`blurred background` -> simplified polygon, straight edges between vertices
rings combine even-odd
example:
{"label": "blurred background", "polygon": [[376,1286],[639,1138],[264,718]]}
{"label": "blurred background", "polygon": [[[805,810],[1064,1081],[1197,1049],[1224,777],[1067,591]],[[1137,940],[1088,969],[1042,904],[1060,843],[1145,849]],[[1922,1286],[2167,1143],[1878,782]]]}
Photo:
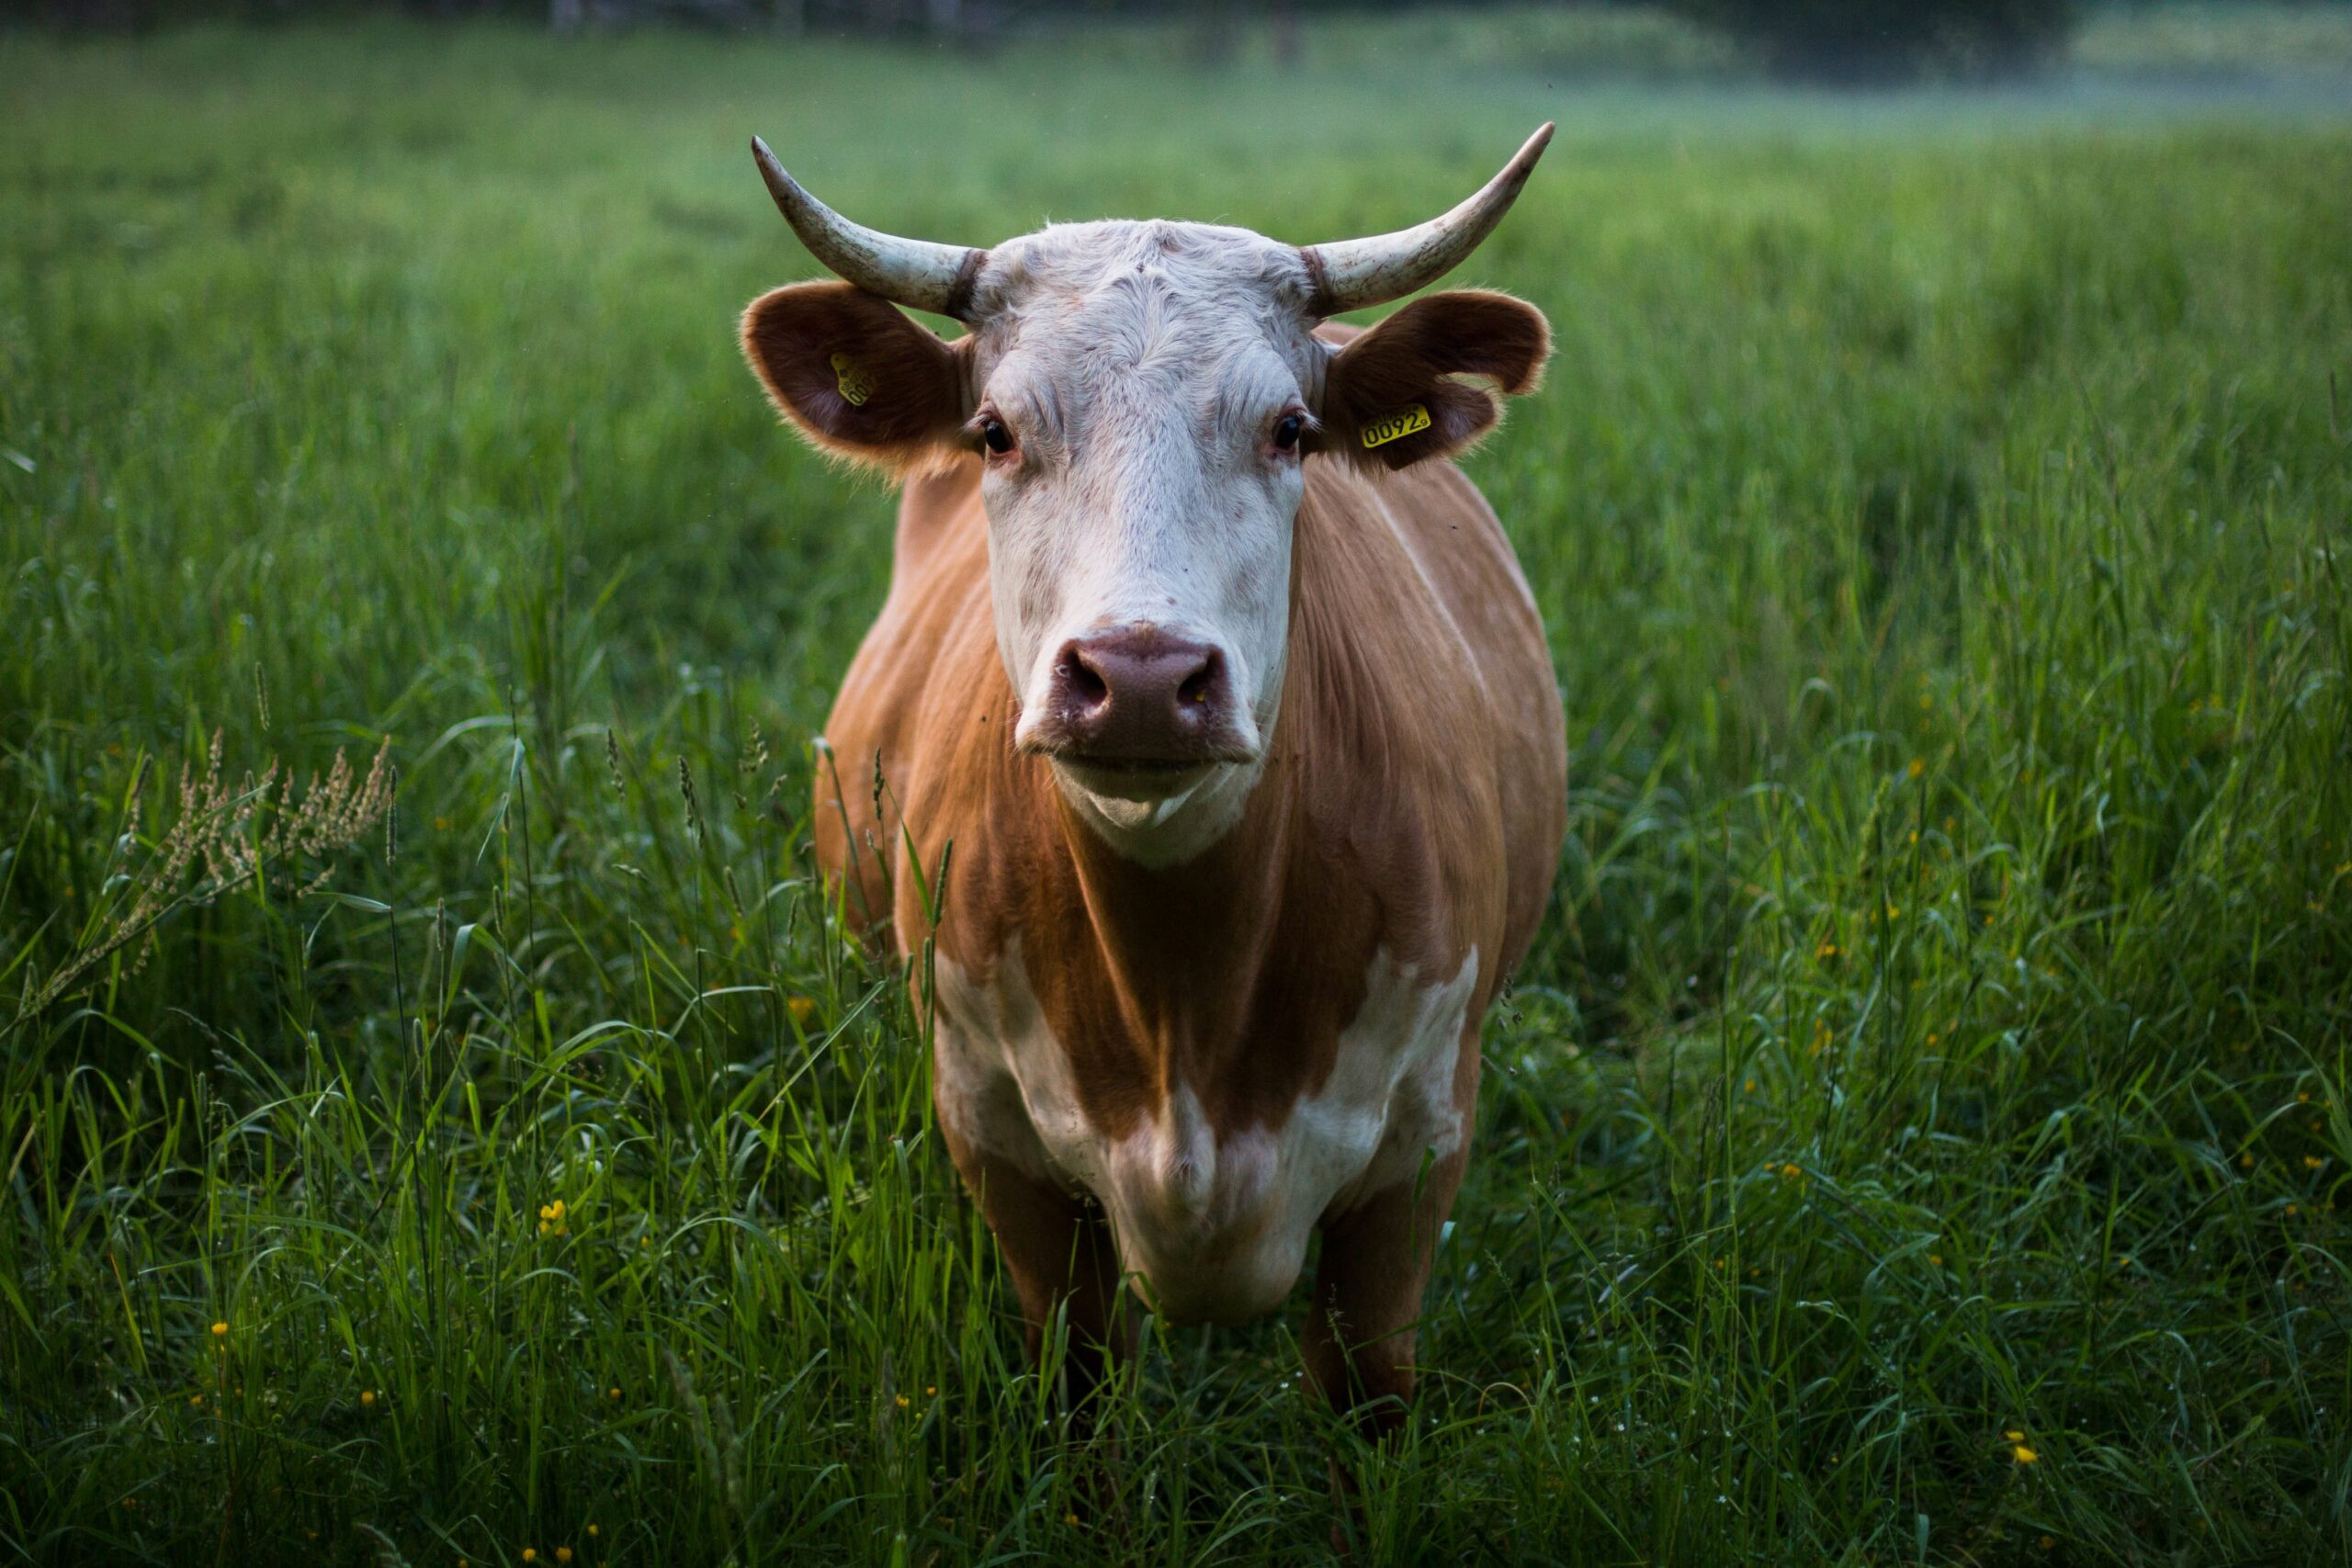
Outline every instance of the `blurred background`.
{"label": "blurred background", "polygon": [[6,0],[0,17],[62,30],[123,31],[225,19],[262,25],[383,16],[540,23],[559,32],[671,27],[741,34],[820,35],[985,47],[1104,28],[1152,29],[1195,62],[1227,62],[1257,47],[1280,64],[1304,62],[1315,32],[1432,10],[1471,19],[1496,60],[1549,71],[1716,79],[1765,75],[1816,83],[1877,85],[1922,80],[1988,80],[2070,69],[2191,76],[2346,70],[2342,0],[1572,0],[1543,6],[1518,0],[1458,0],[1442,7],[1407,0]]}

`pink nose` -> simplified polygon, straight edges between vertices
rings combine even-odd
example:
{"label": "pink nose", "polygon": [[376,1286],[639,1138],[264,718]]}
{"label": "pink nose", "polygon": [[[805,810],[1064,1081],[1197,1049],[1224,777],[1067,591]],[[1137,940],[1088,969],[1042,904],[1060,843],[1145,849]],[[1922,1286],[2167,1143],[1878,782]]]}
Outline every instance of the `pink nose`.
{"label": "pink nose", "polygon": [[1142,626],[1113,629],[1065,643],[1054,664],[1046,708],[1034,739],[1037,749],[1080,762],[1118,766],[1179,766],[1216,761],[1246,760],[1250,751],[1236,730],[1233,700],[1224,656],[1211,646]]}

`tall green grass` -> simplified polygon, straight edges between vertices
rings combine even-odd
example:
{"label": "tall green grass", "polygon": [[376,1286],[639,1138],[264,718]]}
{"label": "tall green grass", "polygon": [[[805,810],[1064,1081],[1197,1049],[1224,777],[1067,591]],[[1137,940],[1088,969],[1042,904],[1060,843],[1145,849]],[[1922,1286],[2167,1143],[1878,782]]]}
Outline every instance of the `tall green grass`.
{"label": "tall green grass", "polygon": [[[1015,50],[984,64],[847,48],[383,28],[0,46],[10,132],[0,147],[0,1550],[34,1561],[572,1562],[1306,1561],[1325,1551],[1328,1443],[1366,1475],[1360,1556],[1370,1562],[2322,1562],[2352,1551],[2345,1164],[2352,1156],[2352,658],[2342,558],[2352,460],[2352,131],[2254,98],[2185,117],[2160,95],[1815,101],[1768,93],[1577,92],[1421,54],[1200,79],[1101,51]],[[1555,915],[1488,1033],[1478,1154],[1429,1295],[1424,1403],[1400,1448],[1363,1452],[1305,1398],[1290,1326],[1153,1332],[1114,1456],[1065,1445],[986,1236],[930,1132],[921,1010],[839,934],[807,859],[809,739],[886,581],[890,496],[825,468],[775,429],[731,343],[741,303],[809,267],[765,202],[742,146],[759,130],[822,195],[871,223],[982,243],[1054,218],[1145,212],[1230,220],[1304,241],[1393,226],[1449,203],[1547,116],[1564,131],[1518,211],[1464,275],[1541,303],[1560,340],[1548,386],[1470,466],[1517,542],[1550,626],[1572,733],[1572,834]],[[126,931],[161,874],[215,735],[228,794],[280,758],[299,779],[390,741],[397,815]],[[118,936],[63,995],[17,1008]]]}

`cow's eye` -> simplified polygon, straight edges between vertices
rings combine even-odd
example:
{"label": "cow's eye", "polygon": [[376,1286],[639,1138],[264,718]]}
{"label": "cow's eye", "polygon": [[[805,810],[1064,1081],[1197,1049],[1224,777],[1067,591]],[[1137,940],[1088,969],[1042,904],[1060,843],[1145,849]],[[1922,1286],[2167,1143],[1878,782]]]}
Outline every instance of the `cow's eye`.
{"label": "cow's eye", "polygon": [[1011,452],[1015,445],[1012,433],[1001,419],[991,416],[983,420],[981,429],[982,441],[992,454],[1001,455]]}
{"label": "cow's eye", "polygon": [[1293,413],[1283,417],[1273,428],[1272,438],[1276,449],[1287,451],[1295,450],[1303,434],[1303,421],[1300,415]]}

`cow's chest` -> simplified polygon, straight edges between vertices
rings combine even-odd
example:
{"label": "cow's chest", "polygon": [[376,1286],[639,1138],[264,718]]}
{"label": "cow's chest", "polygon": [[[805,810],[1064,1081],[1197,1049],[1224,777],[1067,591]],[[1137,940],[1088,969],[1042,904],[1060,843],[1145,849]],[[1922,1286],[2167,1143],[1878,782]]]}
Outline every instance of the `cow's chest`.
{"label": "cow's chest", "polygon": [[1274,1121],[1220,1130],[1204,1112],[1200,1085],[1142,1086],[1149,1111],[1120,1136],[1095,1126],[1080,1101],[1068,1052],[1041,1013],[1016,942],[984,985],[944,959],[940,962],[934,1064],[938,1111],[957,1137],[1029,1174],[1098,1199],[1109,1218],[1132,1284],[1160,1314],[1179,1321],[1239,1322],[1277,1307],[1301,1271],[1309,1235],[1318,1222],[1396,1184],[1415,1179],[1426,1158],[1453,1153],[1469,1131],[1453,1089],[1478,968],[1475,948],[1452,976],[1425,976],[1379,953],[1371,962],[1363,1006],[1340,1032],[1334,1070]]}

